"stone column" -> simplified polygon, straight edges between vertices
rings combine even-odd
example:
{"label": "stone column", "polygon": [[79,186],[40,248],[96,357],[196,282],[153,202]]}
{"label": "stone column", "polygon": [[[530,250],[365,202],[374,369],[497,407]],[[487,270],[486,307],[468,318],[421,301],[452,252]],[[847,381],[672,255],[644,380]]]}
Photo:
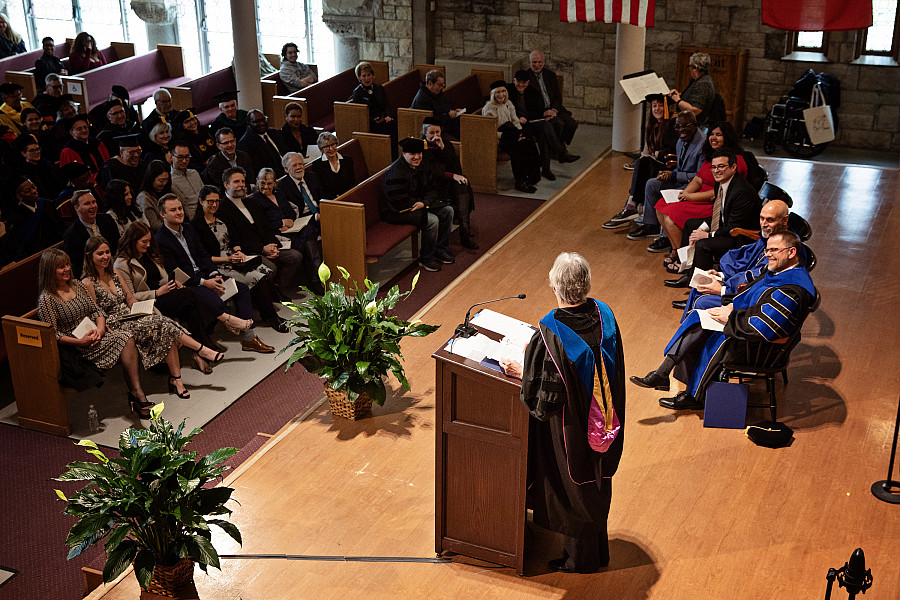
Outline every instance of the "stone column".
{"label": "stone column", "polygon": [[148,49],[153,50],[159,44],[166,44],[177,45],[178,41],[176,22],[177,8],[175,0],[133,0],[130,7],[145,24],[148,42]]}
{"label": "stone column", "polygon": [[233,63],[237,88],[240,92],[237,104],[243,109],[248,110],[255,108],[262,109],[262,94],[260,80],[259,57],[259,47],[257,35],[257,22],[256,3],[244,0],[231,0],[231,11],[232,23],[241,25],[233,27],[234,59]]}
{"label": "stone column", "polygon": [[641,146],[640,134],[641,130],[641,105],[633,105],[618,83],[624,75],[644,70],[644,60],[646,29],[628,24],[617,24],[615,76],[614,76],[612,150],[620,152],[637,152]]}
{"label": "stone column", "polygon": [[379,59],[383,56],[371,56],[371,48],[367,48],[368,52],[361,52],[360,46],[365,43],[373,47],[375,40],[375,18],[376,4],[380,4],[380,0],[323,0],[323,21],[335,35],[334,39],[335,59],[335,68],[339,72],[355,67],[361,58],[361,54],[366,54],[365,59]]}

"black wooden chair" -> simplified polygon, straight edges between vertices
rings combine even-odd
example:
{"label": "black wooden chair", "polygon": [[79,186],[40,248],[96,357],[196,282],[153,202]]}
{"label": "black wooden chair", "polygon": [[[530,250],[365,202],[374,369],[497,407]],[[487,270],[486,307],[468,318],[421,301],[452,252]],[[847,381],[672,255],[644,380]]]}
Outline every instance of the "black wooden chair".
{"label": "black wooden chair", "polygon": [[788,193],[779,187],[767,181],[766,181],[759,190],[759,197],[763,200],[763,204],[768,201],[778,199],[783,201],[790,207],[792,207],[793,203],[792,199]]}
{"label": "black wooden chair", "polygon": [[797,234],[801,241],[806,242],[812,237],[813,231],[812,227],[806,219],[795,213],[791,212],[788,219],[788,225],[789,229]]}
{"label": "black wooden chair", "polygon": [[[744,361],[727,361],[722,364],[719,376],[719,381],[728,381],[736,377],[739,383],[752,379],[765,379],[769,403],[748,403],[748,407],[761,408],[770,408],[772,421],[776,421],[777,405],[775,386],[775,376],[780,373],[786,386],[788,382],[787,369],[789,364],[790,354],[798,342],[805,317],[790,336],[782,342],[757,342],[732,340],[730,344],[744,344]],[[821,296],[817,290],[816,296],[808,311],[807,316],[819,308],[821,301]]]}

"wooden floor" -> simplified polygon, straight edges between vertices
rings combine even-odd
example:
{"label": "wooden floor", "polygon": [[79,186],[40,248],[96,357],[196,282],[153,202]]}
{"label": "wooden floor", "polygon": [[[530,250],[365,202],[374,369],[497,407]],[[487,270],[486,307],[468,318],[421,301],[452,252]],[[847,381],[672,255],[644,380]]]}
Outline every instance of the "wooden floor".
{"label": "wooden floor", "polygon": [[[893,235],[900,228],[898,171],[762,159],[773,182],[793,194],[796,211],[808,217],[815,231],[811,244],[820,261],[812,275],[824,298],[820,310],[808,320],[790,372],[790,385],[779,390],[780,418],[796,430],[791,448],[772,450],[754,446],[740,431],[703,429],[700,412],[671,412],[656,405],[660,393],[629,385],[624,457],[615,479],[610,524],[612,562],[604,572],[592,575],[547,574],[545,561],[560,554],[557,537],[532,530],[528,577],[518,578],[512,570],[459,557],[453,564],[305,561],[276,559],[224,560],[222,571],[196,577],[201,597],[209,600],[327,598],[681,598],[768,599],[824,596],[827,568],[842,566],[856,547],[863,547],[875,581],[866,598],[897,599],[900,588],[900,507],[875,500],[868,488],[885,477],[900,384],[900,320],[896,315],[900,251]],[[436,335],[403,344],[412,393],[392,395],[374,417],[358,423],[333,422],[326,406],[286,428],[231,478],[238,500],[233,519],[244,535],[243,549],[217,537],[221,553],[412,557],[434,558],[434,366],[430,353],[448,336],[473,302],[525,292],[529,299],[497,305],[497,309],[534,323],[555,304],[546,277],[556,253],[575,249],[587,257],[593,267],[593,295],[611,305],[621,326],[628,374],[644,374],[656,366],[680,316],[669,304],[684,294],[662,287],[661,255],[646,253],[646,243],[626,241],[624,233],[602,230],[599,225],[621,207],[630,174],[622,171],[623,158],[604,159],[474,266],[421,313],[424,321],[444,325]],[[136,598],[137,584],[131,574],[103,598]]]}

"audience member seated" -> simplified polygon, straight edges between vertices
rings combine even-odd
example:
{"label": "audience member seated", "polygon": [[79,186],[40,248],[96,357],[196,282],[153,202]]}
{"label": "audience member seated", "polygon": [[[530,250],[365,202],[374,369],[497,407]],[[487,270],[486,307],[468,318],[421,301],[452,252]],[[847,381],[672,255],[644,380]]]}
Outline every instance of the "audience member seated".
{"label": "audience member seated", "polygon": [[[711,220],[690,220],[686,225],[685,231],[692,231],[687,242],[695,247],[693,266],[704,271],[711,269],[716,261],[728,251],[753,241],[742,235],[732,235],[732,230],[737,228],[752,230],[756,227],[758,216],[762,202],[752,185],[741,175],[737,172],[736,157],[731,151],[719,150],[713,154],[712,168],[716,183],[714,191],[716,193]],[[701,222],[708,222],[709,230],[699,228]]]}
{"label": "audience member seated", "polygon": [[[108,152],[112,155],[119,154],[119,138],[126,136],[130,136],[140,134],[140,127],[135,123],[129,122],[127,118],[127,114],[121,100],[110,100],[104,103],[106,122],[102,129],[97,135],[97,139],[105,145]],[[140,147],[140,142],[136,139],[134,140]]]}
{"label": "audience member seated", "polygon": [[223,175],[227,169],[239,167],[245,171],[252,170],[253,162],[249,154],[237,149],[237,140],[232,129],[224,127],[215,132],[216,145],[219,150],[209,161],[202,178],[208,183],[214,185],[221,185],[223,181]]}
{"label": "audience member seated", "polygon": [[699,126],[705,126],[708,120],[710,111],[715,95],[715,87],[711,77],[708,72],[711,61],[709,54],[696,52],[690,56],[689,63],[689,71],[691,80],[683,92],[679,93],[678,90],[672,89],[669,95],[676,104],[676,110],[689,110],[695,114]]}
{"label": "audience member seated", "polygon": [[42,150],[37,137],[29,132],[18,137],[14,146],[22,158],[20,165],[20,172],[31,180],[37,187],[39,195],[43,198],[55,200],[62,188],[61,175],[56,167],[42,156]]}
{"label": "audience member seated", "polygon": [[216,154],[217,150],[213,134],[208,126],[200,124],[192,108],[180,112],[175,117],[173,122],[174,134],[174,140],[184,144],[189,148],[191,157],[189,167],[199,172],[204,170],[210,158]]}
{"label": "audience member seated", "polygon": [[159,200],[165,195],[172,193],[171,182],[171,177],[168,164],[161,161],[153,161],[149,165],[145,174],[136,202],[151,230],[156,232],[162,224],[162,218],[158,211]]}
{"label": "audience member seated", "polygon": [[146,165],[153,161],[160,161],[170,165],[171,161],[171,152],[169,144],[172,138],[172,124],[160,122],[153,126],[149,135],[149,140],[144,149],[142,161]]}
{"label": "audience member seated", "polygon": [[571,144],[579,123],[573,117],[571,113],[562,105],[562,97],[556,73],[545,67],[545,62],[543,53],[535,49],[529,56],[531,68],[529,74],[531,86],[540,93],[543,106],[542,115],[547,118],[555,130],[558,138],[563,145],[562,151],[557,158],[562,163],[572,162],[579,160],[580,156],[570,154],[565,147]]}
{"label": "audience member seated", "polygon": [[[756,242],[730,250],[721,257],[717,274],[722,280],[713,279],[710,284],[701,284],[691,289],[687,300],[673,301],[673,307],[684,309],[683,319],[690,310],[721,306],[725,296],[732,297],[762,273],[767,263],[765,251],[768,238],[775,234],[788,231],[789,208],[782,200],[773,200],[764,204],[760,212],[760,237]],[[668,287],[688,287],[691,279],[690,275],[686,274],[677,279],[664,281]],[[805,247],[801,247],[800,257],[801,265],[806,266]]]}
{"label": "audience member seated", "polygon": [[90,135],[90,129],[87,117],[83,115],[77,115],[68,122],[69,139],[64,144],[60,153],[59,163],[61,167],[71,162],[78,162],[84,164],[91,172],[91,181],[94,182],[103,164],[111,158],[104,145]]}
{"label": "audience member seated", "polygon": [[3,220],[2,210],[0,210],[0,269],[11,263],[26,257],[25,251],[17,237],[12,231],[12,227]]}
{"label": "audience member seated", "polygon": [[[39,295],[37,312],[38,318],[54,327],[58,344],[74,347],[82,357],[102,371],[108,370],[121,360],[129,392],[127,399],[132,411],[142,419],[148,419],[153,403],[148,401],[140,383],[138,367],[138,352],[134,340],[128,332],[107,330],[104,313],[98,308],[82,283],[74,274],[69,256],[57,249],[48,249],[42,254],[39,265]],[[89,318],[96,328],[79,338],[74,337],[73,332],[85,318]]]}
{"label": "audience member seated", "polygon": [[60,171],[66,183],[56,199],[56,211],[60,220],[66,227],[76,219],[76,214],[71,202],[74,193],[79,190],[85,190],[91,193],[95,199],[103,198],[103,194],[90,179],[91,173],[85,165],[73,162],[62,167]]}
{"label": "audience member seated", "polygon": [[469,249],[479,249],[474,240],[474,233],[470,223],[470,214],[474,209],[474,193],[466,178],[462,174],[461,162],[452,143],[443,141],[441,128],[436,119],[429,117],[424,120],[422,135],[427,144],[423,157],[421,168],[429,171],[433,189],[432,195],[442,200],[449,199],[459,222],[460,241],[462,246]]}
{"label": "audience member seated", "polygon": [[155,235],[166,269],[170,274],[179,269],[191,278],[184,285],[197,288],[199,294],[203,294],[205,302],[216,307],[215,312],[233,334],[240,336],[242,350],[264,353],[274,353],[274,347],[264,344],[254,332],[252,317],[252,304],[248,287],[240,282],[236,282],[237,292],[232,298],[238,313],[238,318],[224,312],[224,303],[221,298],[225,291],[224,279],[216,269],[192,225],[184,221],[184,212],[181,203],[173,193],[160,198],[160,212],[164,219],[164,226],[159,229]]}
{"label": "audience member seated", "polygon": [[515,73],[512,84],[507,85],[509,99],[515,107],[518,119],[526,134],[536,139],[538,143],[541,163],[541,175],[550,181],[555,181],[556,177],[552,172],[550,166],[552,158],[566,155],[565,146],[559,138],[556,130],[550,120],[544,117],[544,104],[539,92],[530,85],[530,70],[520,70]]}
{"label": "audience member seated", "polygon": [[373,133],[390,135],[392,140],[392,149],[396,146],[398,134],[397,124],[391,115],[392,113],[389,101],[382,85],[374,82],[374,68],[369,62],[360,62],[355,69],[355,74],[360,84],[354,89],[349,102],[367,105],[369,113],[369,131]]}
{"label": "audience member seated", "polygon": [[106,315],[106,326],[112,331],[120,331],[130,334],[134,340],[144,369],[148,370],[164,361],[168,369],[168,392],[186,400],[190,395],[181,381],[181,368],[178,353],[179,344],[197,353],[206,361],[219,362],[223,357],[223,353],[214,351],[192,338],[183,327],[167,317],[153,313],[137,318],[129,318],[132,305],[137,301],[130,288],[124,284],[113,267],[113,257],[107,241],[102,237],[92,237],[87,243],[85,250],[83,284],[96,305]]}
{"label": "audience member seated", "polygon": [[[227,322],[227,315],[216,313],[217,304],[221,306],[221,302],[211,303],[205,299],[205,294],[198,293],[198,287],[186,287],[169,278],[164,268],[163,260],[147,225],[140,221],[129,224],[120,240],[118,253],[114,266],[122,282],[139,301],[154,300],[154,308],[162,314],[183,324],[193,338],[207,348],[217,348],[208,334],[218,317]],[[212,372],[212,366],[197,353],[192,352],[193,360],[198,370],[208,374]]]}
{"label": "audience member seated", "polygon": [[21,133],[22,127],[21,112],[25,109],[34,108],[30,103],[22,99],[22,86],[15,83],[4,83],[0,85],[0,96],[4,100],[0,107],[0,125],[6,126],[13,135],[17,136]]}
{"label": "audience member seated", "polygon": [[[319,202],[322,198],[322,185],[315,173],[306,171],[303,157],[297,153],[287,153],[283,159],[283,164],[287,175],[279,181],[276,187],[276,197],[282,212],[283,223],[290,223],[289,227],[298,231],[282,234],[290,239],[292,248],[302,253],[302,266],[307,287],[320,296],[325,292],[318,278],[317,271],[322,261],[321,234]],[[268,209],[265,214],[270,215]],[[271,224],[271,219],[266,222]]]}
{"label": "audience member seated", "polygon": [[96,199],[93,194],[85,190],[76,190],[71,199],[71,204],[76,214],[76,218],[63,235],[63,249],[70,258],[72,270],[76,277],[81,277],[85,246],[89,238],[93,237],[102,236],[108,241],[113,252],[117,249],[119,235],[117,226],[112,217],[105,213],[98,213],[99,209]]}
{"label": "audience member seated", "polygon": [[179,197],[184,207],[186,218],[192,219],[198,211],[198,196],[203,184],[200,174],[194,169],[189,167],[191,160],[191,154],[189,148],[184,141],[174,142],[172,155],[171,182],[172,191]]}
{"label": "audience member seated", "polygon": [[152,128],[160,123],[165,123],[172,124],[179,111],[173,110],[171,94],[166,90],[161,88],[155,91],[153,95],[153,99],[155,106],[154,110],[146,117],[142,120],[141,127],[144,135],[150,136]]}
{"label": "audience member seated", "polygon": [[192,223],[204,247],[220,274],[242,283],[249,287],[253,306],[257,309],[261,318],[277,331],[285,334],[288,330],[274,308],[275,294],[273,275],[276,268],[271,261],[258,256],[249,260],[239,245],[233,244],[226,224],[216,216],[221,200],[221,194],[218,187],[206,185],[199,192],[199,200],[201,207]]}
{"label": "audience member seated", "polygon": [[245,152],[250,156],[252,163],[252,168],[249,172],[256,173],[264,167],[273,169],[278,177],[284,176],[284,172],[281,163],[281,158],[288,151],[283,141],[281,131],[269,128],[267,118],[260,110],[254,109],[248,112],[248,124],[237,146],[238,150]]}
{"label": "audience member seated", "polygon": [[45,123],[42,116],[37,108],[24,108],[20,114],[22,125],[21,134],[30,134],[35,136],[40,144],[42,141],[42,137],[46,131]]}
{"label": "audience member seated", "polygon": [[[666,234],[666,239],[670,240],[673,246],[687,246],[687,239],[694,227],[686,228],[686,223],[690,220],[696,219],[700,220],[707,219],[712,215],[715,180],[710,159],[717,150],[728,150],[735,154],[737,159],[737,170],[742,176],[747,177],[747,167],[742,155],[738,136],[729,122],[717,123],[710,131],[702,150],[704,160],[697,174],[678,195],[679,201],[675,203],[668,203],[661,199],[656,204],[657,218]],[[674,248],[666,263],[668,271],[674,273],[681,271]],[[694,226],[700,226],[698,221]],[[682,235],[685,231],[684,240]]]}
{"label": "audience member seated", "polygon": [[463,108],[453,108],[446,99],[443,91],[446,86],[446,81],[442,72],[435,69],[427,72],[425,78],[412,102],[411,108],[428,111],[439,121],[445,139],[458,141],[460,133],[459,116],[463,113]]}
{"label": "audience member seated", "polygon": [[77,74],[102,66],[106,64],[106,60],[102,53],[98,50],[95,39],[91,35],[83,31],[75,37],[69,57],[69,72],[73,75]]}
{"label": "audience member seated", "polygon": [[295,102],[291,102],[286,105],[285,110],[286,121],[281,130],[284,143],[287,151],[299,153],[305,157],[309,146],[316,144],[317,136],[316,130],[302,122],[302,105]]}
{"label": "audience member seated", "polygon": [[120,179],[113,179],[106,185],[106,201],[108,208],[107,213],[114,221],[121,237],[131,223],[140,222],[147,226],[147,220],[138,206],[133,194],[133,189],[127,181]]}
{"label": "audience member seated", "polygon": [[52,73],[46,76],[42,81],[43,91],[38,94],[34,99],[32,103],[41,113],[43,117],[47,118],[52,122],[57,116],[60,106],[64,99],[71,99],[71,95],[63,94],[63,85],[59,75]]}
{"label": "audience member seated", "polygon": [[108,100],[119,100],[126,112],[126,118],[129,125],[137,124],[141,121],[138,117],[137,111],[130,101],[130,95],[128,89],[121,85],[111,85],[111,91]]}
{"label": "audience member seated", "polygon": [[244,131],[247,124],[247,111],[238,108],[238,91],[232,90],[219,93],[213,96],[218,102],[218,106],[221,112],[215,119],[210,127],[215,132],[224,127],[228,127],[234,131]]}
{"label": "audience member seated", "polygon": [[352,157],[341,155],[337,150],[339,142],[336,136],[329,132],[323,132],[318,136],[317,145],[322,154],[321,158],[316,160],[310,165],[309,169],[318,179],[321,184],[322,199],[334,199],[353,188],[357,184]]}
{"label": "audience member seated", "polygon": [[42,39],[42,46],[43,54],[35,61],[33,73],[38,92],[44,92],[46,85],[46,78],[48,74],[67,75],[68,71],[64,67],[60,58],[56,57],[54,53],[55,49],[55,43],[53,37],[46,37]]}
{"label": "audience member seated", "polygon": [[140,190],[148,166],[141,161],[142,151],[139,142],[139,134],[130,134],[123,136],[119,136],[113,140],[113,145],[117,147],[117,155],[106,162],[103,166],[97,179],[98,184],[105,189],[111,180],[118,179],[126,181],[134,192]]}
{"label": "audience member seated", "polygon": [[29,255],[39,252],[62,240],[62,228],[56,213],[53,201],[39,196],[37,187],[27,177],[20,177],[12,181],[11,187],[18,202],[9,219],[15,233],[25,251]]}
{"label": "audience member seated", "polygon": [[[696,175],[703,161],[702,150],[705,138],[703,131],[697,128],[694,112],[682,111],[676,118],[675,128],[679,136],[676,146],[677,164],[673,170],[661,170],[656,177],[648,180],[644,191],[645,209],[641,219],[635,220],[635,224],[627,236],[630,241],[659,236],[660,227],[654,207],[662,197],[661,190],[666,189],[684,189]],[[656,240],[647,250],[653,252],[668,252],[671,247],[668,240]]]}
{"label": "audience member seated", "polygon": [[509,154],[515,181],[515,189],[525,193],[533,193],[538,189],[533,185],[541,179],[541,168],[540,157],[534,140],[523,132],[522,124],[517,114],[515,105],[509,100],[509,96],[505,81],[496,81],[491,85],[490,98],[483,108],[482,113],[496,118],[498,123],[497,132],[500,150]]}
{"label": "audience member seated", "polygon": [[287,89],[289,93],[293,93],[317,81],[317,76],[308,65],[298,62],[298,46],[294,43],[291,42],[284,44],[281,53],[282,59],[279,74],[281,80]]}
{"label": "audience member seated", "polygon": [[276,180],[273,169],[264,168],[259,171],[256,180],[256,191],[250,196],[249,201],[255,203],[264,213],[270,228],[280,234],[293,226],[293,218],[294,212],[292,207],[286,205],[285,210],[289,211],[290,217],[286,218],[276,193]]}
{"label": "audience member seated", "polygon": [[0,58],[6,58],[14,55],[23,53],[27,51],[23,38],[14,29],[11,24],[9,17],[4,13],[0,13]]}
{"label": "audience member seated", "polygon": [[675,167],[675,148],[678,137],[675,128],[676,119],[668,116],[667,98],[660,94],[646,96],[651,105],[645,128],[645,136],[641,156],[631,165],[632,177],[628,198],[622,209],[601,226],[606,229],[615,229],[630,226],[630,222],[638,217],[638,209],[644,206],[644,194],[646,182],[658,175],[661,170]]}
{"label": "audience member seated", "polygon": [[[414,225],[420,229],[422,242],[418,262],[421,267],[432,272],[441,270],[441,263],[452,264],[456,261],[449,250],[449,236],[454,216],[453,207],[442,202],[439,206],[430,207],[426,204],[429,194],[433,190],[428,171],[421,167],[423,155],[427,148],[427,142],[416,138],[406,138],[400,141],[401,155],[387,169],[383,177],[383,193],[378,200],[381,219],[389,223],[401,225]],[[454,174],[454,180],[464,182],[466,178]]]}
{"label": "audience member seated", "polygon": [[732,340],[783,343],[803,322],[816,295],[816,291],[808,272],[799,265],[798,253],[801,246],[799,238],[789,231],[769,236],[765,252],[769,262],[766,271],[733,299],[732,303],[708,309],[709,316],[725,326],[721,332],[702,329],[698,311],[692,311],[683,321],[664,351],[665,358],[660,366],[643,377],[632,376],[630,380],[641,387],[669,390],[669,375],[674,370],[676,379],[687,385],[687,389],[670,398],[659,399],[662,407],[678,410],[703,408],[703,401],[706,385],[712,380],[723,362],[746,360],[743,354],[745,344],[729,344]]}
{"label": "audience member seated", "polygon": [[274,263],[277,267],[275,281],[280,297],[288,297],[287,291],[295,289],[297,282],[297,274],[303,263],[301,251],[291,248],[280,249],[278,241],[275,236],[275,230],[271,228],[264,212],[253,202],[245,202],[246,194],[246,173],[241,167],[226,169],[222,179],[225,195],[221,202],[217,215],[228,227],[232,243],[241,247],[244,253],[255,255],[260,254]]}

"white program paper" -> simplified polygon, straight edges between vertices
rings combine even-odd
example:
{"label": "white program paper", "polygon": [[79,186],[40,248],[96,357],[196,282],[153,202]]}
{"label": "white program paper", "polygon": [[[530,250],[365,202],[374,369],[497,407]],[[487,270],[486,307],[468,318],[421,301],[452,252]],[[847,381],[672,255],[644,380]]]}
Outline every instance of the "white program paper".
{"label": "white program paper", "polygon": [[225,290],[221,298],[223,302],[229,299],[237,293],[236,280],[232,278],[230,278],[226,280],[225,279],[224,284]]}
{"label": "white program paper", "polygon": [[653,94],[669,95],[670,90],[666,84],[664,79],[654,72],[652,72],[641,76],[622,79],[619,82],[623,90],[631,102],[636,105],[645,100],[646,96]]}
{"label": "white program paper", "polygon": [[189,276],[183,271],[179,268],[176,268],[173,273],[173,277],[179,284],[183,285],[190,280],[190,276]]}
{"label": "white program paper", "polygon": [[133,303],[131,308],[130,315],[148,315],[153,313],[155,301],[154,299],[150,299],[143,301],[137,301]]}
{"label": "white program paper", "polygon": [[282,234],[295,233],[299,233],[309,222],[314,216],[310,214],[303,217],[298,218],[294,220],[292,227],[291,227],[283,232],[281,232]]}
{"label": "white program paper", "polygon": [[713,331],[723,331],[725,325],[715,320],[709,313],[707,309],[706,309],[696,311],[699,317],[702,329]]}
{"label": "white program paper", "polygon": [[468,338],[455,338],[450,340],[445,348],[449,353],[462,356],[470,359],[476,362],[480,362],[490,355],[494,354],[499,343],[480,333]]}
{"label": "white program paper", "polygon": [[712,283],[713,279],[717,280],[721,282],[722,278],[717,275],[713,276],[698,268],[694,268],[693,274],[689,286],[696,289],[700,285],[708,285]]}
{"label": "white program paper", "polygon": [[695,247],[691,245],[677,249],[677,254],[680,265],[679,272],[683,272],[689,269],[693,266],[693,262]]}
{"label": "white program paper", "polygon": [[525,339],[526,345],[535,331],[528,323],[489,309],[483,309],[471,318],[470,322],[475,325],[497,333],[515,340]]}
{"label": "white program paper", "polygon": [[88,333],[97,329],[96,325],[86,316],[72,332],[72,336],[78,339],[82,339]]}
{"label": "white program paper", "polygon": [[679,195],[682,190],[676,189],[666,189],[661,191],[662,197],[666,203],[676,203],[681,201]]}

